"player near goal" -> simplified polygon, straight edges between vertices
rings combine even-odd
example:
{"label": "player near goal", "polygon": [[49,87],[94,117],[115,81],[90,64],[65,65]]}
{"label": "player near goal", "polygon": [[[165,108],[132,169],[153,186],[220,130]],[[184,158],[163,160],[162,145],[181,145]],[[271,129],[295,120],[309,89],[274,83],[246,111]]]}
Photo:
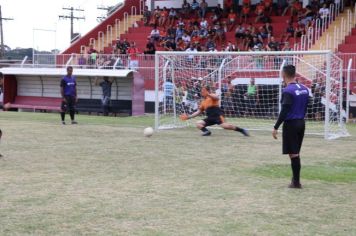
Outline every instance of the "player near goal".
{"label": "player near goal", "polygon": [[201,130],[203,136],[210,136],[211,132],[206,127],[214,125],[220,125],[224,129],[237,131],[241,133],[245,136],[249,136],[248,131],[246,130],[225,122],[224,115],[223,117],[223,112],[219,105],[219,98],[217,94],[211,93],[210,87],[206,86],[201,89],[201,95],[203,99],[198,110],[190,115],[184,114],[180,115],[182,120],[187,120],[196,117],[205,111],[207,116],[206,118],[197,122],[197,128]]}
{"label": "player near goal", "polygon": [[301,84],[297,83],[295,78],[296,70],[293,65],[287,65],[283,67],[282,74],[283,80],[286,86],[283,90],[281,104],[282,102],[282,108],[277,121],[275,124],[272,134],[273,138],[277,140],[278,128],[283,122],[283,134],[282,136],[283,154],[288,154],[290,158],[293,177],[289,188],[301,188],[300,179],[300,174],[301,164],[299,155],[304,136],[305,126],[305,122],[304,118],[306,113],[309,97],[309,92],[308,88]]}

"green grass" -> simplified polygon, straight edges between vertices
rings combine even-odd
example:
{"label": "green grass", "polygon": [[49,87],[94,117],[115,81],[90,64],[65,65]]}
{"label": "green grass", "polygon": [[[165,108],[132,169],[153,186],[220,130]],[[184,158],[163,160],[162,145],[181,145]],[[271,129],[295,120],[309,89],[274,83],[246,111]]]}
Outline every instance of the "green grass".
{"label": "green grass", "polygon": [[153,126],[153,116],[137,117],[116,117],[78,116],[79,125],[60,125],[58,114],[0,112],[0,127],[4,133],[0,148],[0,153],[4,155],[0,160],[0,235],[202,235],[356,235],[356,125],[349,125],[348,129],[352,136],[335,140],[325,140],[317,136],[306,136],[301,153],[303,190],[287,189],[291,177],[288,157],[281,155],[281,138],[273,141],[270,132],[251,132],[251,137],[246,138],[235,132],[214,129],[212,137],[201,137],[198,130],[191,128],[161,131],[148,138],[143,137],[143,127]]}
{"label": "green grass", "polygon": [[[303,166],[303,178],[309,180],[318,180],[328,182],[339,182],[341,183],[356,182],[356,161],[354,162],[339,162],[326,164],[322,163],[316,166]],[[285,178],[290,176],[289,165],[267,165],[262,167],[257,168],[253,171],[257,174],[267,177]]]}

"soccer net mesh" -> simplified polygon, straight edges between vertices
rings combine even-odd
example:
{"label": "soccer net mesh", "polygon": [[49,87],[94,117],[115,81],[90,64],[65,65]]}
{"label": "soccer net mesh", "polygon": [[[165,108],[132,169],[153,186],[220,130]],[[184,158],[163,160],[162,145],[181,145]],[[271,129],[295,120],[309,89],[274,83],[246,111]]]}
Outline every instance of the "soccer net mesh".
{"label": "soccer net mesh", "polygon": [[198,109],[201,100],[200,91],[202,86],[209,85],[214,92],[220,96],[221,105],[228,122],[252,130],[271,130],[281,109],[280,102],[283,85],[281,77],[281,70],[284,65],[291,64],[296,66],[298,82],[307,86],[310,90],[311,97],[306,116],[307,124],[306,133],[323,135],[328,139],[335,138],[347,135],[347,131],[345,127],[345,113],[342,109],[342,61],[337,57],[328,51],[312,51],[304,52],[298,51],[276,52],[253,51],[255,52],[216,53],[158,52],[156,56],[156,83],[155,90],[156,100],[155,123],[156,129],[161,129],[183,127],[194,125],[195,120],[181,121],[178,116],[183,113],[191,114]]}

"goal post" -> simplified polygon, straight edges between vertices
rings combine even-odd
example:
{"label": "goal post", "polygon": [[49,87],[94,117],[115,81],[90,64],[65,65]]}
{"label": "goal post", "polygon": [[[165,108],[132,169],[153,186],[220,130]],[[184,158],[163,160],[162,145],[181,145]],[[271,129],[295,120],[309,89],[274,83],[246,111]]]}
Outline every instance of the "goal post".
{"label": "goal post", "polygon": [[236,52],[156,52],[155,61],[155,129],[164,129],[193,126],[196,120],[182,121],[178,117],[183,113],[191,113],[197,110],[201,99],[200,92],[201,87],[208,85],[220,98],[220,104],[229,122],[253,130],[271,130],[281,108],[280,101],[283,88],[283,82],[281,76],[281,71],[284,65],[293,64],[296,68],[296,78],[298,82],[307,86],[310,92],[310,98],[306,118],[306,134],[322,135],[327,139],[337,138],[348,135],[345,124],[345,119],[342,105],[343,99],[343,81],[342,60],[326,49],[322,51],[276,51],[272,52],[262,51]]}

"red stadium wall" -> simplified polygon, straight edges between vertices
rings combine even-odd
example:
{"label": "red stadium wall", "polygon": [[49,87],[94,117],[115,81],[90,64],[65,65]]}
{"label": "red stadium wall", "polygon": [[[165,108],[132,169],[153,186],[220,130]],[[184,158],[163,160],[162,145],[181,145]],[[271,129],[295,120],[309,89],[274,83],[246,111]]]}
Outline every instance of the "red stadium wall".
{"label": "red stadium wall", "polygon": [[114,25],[115,23],[115,19],[118,19],[123,20],[124,13],[126,12],[131,13],[131,7],[134,6],[138,9],[137,10],[139,15],[140,4],[140,0],[128,0],[121,9],[118,10],[109,17],[102,22],[89,32],[71,45],[69,48],[62,52],[62,54],[80,53],[80,49],[81,45],[89,45],[89,42],[90,38],[95,38],[96,40],[98,36],[98,32],[102,31],[106,33],[106,29],[107,25]]}

